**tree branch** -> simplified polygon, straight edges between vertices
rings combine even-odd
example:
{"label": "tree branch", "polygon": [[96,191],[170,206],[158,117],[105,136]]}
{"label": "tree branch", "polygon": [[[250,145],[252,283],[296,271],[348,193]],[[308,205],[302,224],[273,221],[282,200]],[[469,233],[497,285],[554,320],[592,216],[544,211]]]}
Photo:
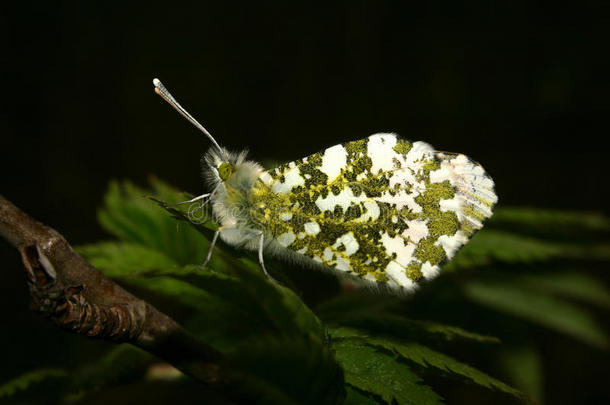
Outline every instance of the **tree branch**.
{"label": "tree branch", "polygon": [[25,267],[33,308],[64,330],[90,337],[133,344],[167,361],[188,375],[218,391],[236,399],[234,385],[244,381],[245,376],[224,366],[221,354],[204,342],[192,335],[171,318],[144,301],[132,295],[92,266],[73,250],[65,238],[53,229],[35,220],[0,195],[0,234],[20,251]]}

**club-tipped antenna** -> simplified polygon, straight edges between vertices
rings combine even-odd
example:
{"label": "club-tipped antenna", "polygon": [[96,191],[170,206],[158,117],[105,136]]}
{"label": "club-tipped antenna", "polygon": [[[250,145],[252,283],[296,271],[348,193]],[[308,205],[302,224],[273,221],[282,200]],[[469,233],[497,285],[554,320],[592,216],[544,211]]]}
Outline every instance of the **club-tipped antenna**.
{"label": "club-tipped antenna", "polygon": [[226,159],[226,155],[224,151],[209,132],[193,117],[181,106],[162,83],[158,78],[153,79],[153,83],[155,87],[155,92],[167,102],[175,109],[185,118],[208,137]]}

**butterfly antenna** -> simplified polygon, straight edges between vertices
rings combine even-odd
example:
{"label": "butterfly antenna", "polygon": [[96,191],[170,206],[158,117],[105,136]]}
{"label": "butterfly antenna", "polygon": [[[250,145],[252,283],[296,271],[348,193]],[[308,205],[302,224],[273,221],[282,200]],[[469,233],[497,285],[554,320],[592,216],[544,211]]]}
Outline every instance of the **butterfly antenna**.
{"label": "butterfly antenna", "polygon": [[202,132],[211,140],[214,145],[221,153],[226,159],[226,154],[210,133],[181,106],[162,83],[158,78],[153,79],[153,83],[155,87],[155,92],[160,96],[167,102],[192,124]]}

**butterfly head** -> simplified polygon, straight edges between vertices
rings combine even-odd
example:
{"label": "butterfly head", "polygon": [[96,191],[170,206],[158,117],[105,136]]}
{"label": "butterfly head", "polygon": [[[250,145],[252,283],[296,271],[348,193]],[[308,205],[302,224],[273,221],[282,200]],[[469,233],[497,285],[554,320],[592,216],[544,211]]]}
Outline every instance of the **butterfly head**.
{"label": "butterfly head", "polygon": [[211,147],[207,153],[203,156],[202,163],[202,169],[205,176],[212,184],[231,182],[235,180],[249,163],[246,159],[247,152],[245,151],[238,153],[230,152],[223,148],[219,149],[215,147]]}
{"label": "butterfly head", "polygon": [[218,173],[219,176],[222,181],[227,181],[231,175],[235,172],[236,168],[231,163],[227,162],[223,162],[217,169]]}

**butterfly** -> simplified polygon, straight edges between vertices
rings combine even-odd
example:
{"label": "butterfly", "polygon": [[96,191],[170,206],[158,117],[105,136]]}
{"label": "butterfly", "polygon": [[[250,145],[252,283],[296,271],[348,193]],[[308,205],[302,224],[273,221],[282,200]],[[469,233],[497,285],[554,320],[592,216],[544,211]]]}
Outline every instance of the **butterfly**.
{"label": "butterfly", "polygon": [[233,153],[220,146],[208,131],[181,106],[158,79],[153,79],[155,91],[209,138],[213,145],[202,159],[204,176],[211,191],[186,202],[200,201],[210,204],[213,216],[219,225],[211,243],[206,260],[208,262],[218,238],[230,245],[258,252],[259,264],[269,278],[263,259],[268,255],[299,263],[308,264],[328,269],[398,291],[414,290],[421,280],[430,279],[439,274],[441,266],[453,257],[492,214],[497,198],[492,179],[479,164],[462,154],[437,151],[425,142],[411,142],[391,133],[378,133],[362,139],[333,146],[312,155],[266,170],[259,164],[246,158],[246,152]]}

